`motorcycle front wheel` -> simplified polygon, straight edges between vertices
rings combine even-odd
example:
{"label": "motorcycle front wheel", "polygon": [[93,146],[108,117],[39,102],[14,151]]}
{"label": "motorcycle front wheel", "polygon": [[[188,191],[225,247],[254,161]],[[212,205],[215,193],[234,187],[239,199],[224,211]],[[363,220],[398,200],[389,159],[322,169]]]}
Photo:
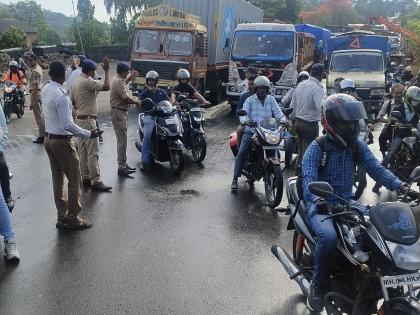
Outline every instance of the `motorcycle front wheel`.
{"label": "motorcycle front wheel", "polygon": [[170,164],[172,171],[176,174],[180,174],[184,167],[184,158],[182,150],[170,150]]}
{"label": "motorcycle front wheel", "polygon": [[193,136],[191,147],[192,151],[192,155],[195,162],[201,162],[205,159],[206,155],[207,145],[206,140],[203,134],[197,134]]}
{"label": "motorcycle front wheel", "polygon": [[287,139],[284,143],[285,161],[285,167],[288,168],[292,166],[293,148],[293,140],[291,139]]}
{"label": "motorcycle front wheel", "polygon": [[265,189],[265,193],[268,205],[273,208],[277,207],[280,203],[282,199],[283,193],[283,177],[281,167],[278,165],[269,165],[266,171],[266,175],[264,179]]}
{"label": "motorcycle front wheel", "polygon": [[12,114],[10,104],[5,104],[4,107],[4,113],[7,125],[8,124],[9,124],[11,120],[11,116]]}

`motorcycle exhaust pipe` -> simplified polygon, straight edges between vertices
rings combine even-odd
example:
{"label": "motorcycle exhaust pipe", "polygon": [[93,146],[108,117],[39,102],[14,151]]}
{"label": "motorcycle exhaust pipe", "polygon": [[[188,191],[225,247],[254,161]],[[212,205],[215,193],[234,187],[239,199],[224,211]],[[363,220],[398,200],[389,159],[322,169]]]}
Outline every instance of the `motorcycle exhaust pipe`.
{"label": "motorcycle exhaust pipe", "polygon": [[291,280],[295,280],[297,282],[306,298],[308,296],[310,283],[307,278],[302,275],[302,273],[294,261],[287,252],[277,245],[273,245],[271,250],[274,255],[281,263],[288,274]]}

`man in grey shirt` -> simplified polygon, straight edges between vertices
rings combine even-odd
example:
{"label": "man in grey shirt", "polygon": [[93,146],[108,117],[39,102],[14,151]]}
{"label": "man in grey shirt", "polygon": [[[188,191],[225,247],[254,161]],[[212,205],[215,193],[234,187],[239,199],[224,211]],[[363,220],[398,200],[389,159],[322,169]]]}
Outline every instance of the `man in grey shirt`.
{"label": "man in grey shirt", "polygon": [[296,174],[300,173],[301,164],[304,153],[311,142],[319,136],[319,122],[321,118],[321,106],[325,96],[324,88],[321,83],[324,72],[324,66],[321,64],[314,64],[311,70],[309,79],[299,84],[296,88],[291,101],[291,108],[293,108],[292,119],[295,120],[295,130],[297,135],[298,147],[298,157],[296,167]]}

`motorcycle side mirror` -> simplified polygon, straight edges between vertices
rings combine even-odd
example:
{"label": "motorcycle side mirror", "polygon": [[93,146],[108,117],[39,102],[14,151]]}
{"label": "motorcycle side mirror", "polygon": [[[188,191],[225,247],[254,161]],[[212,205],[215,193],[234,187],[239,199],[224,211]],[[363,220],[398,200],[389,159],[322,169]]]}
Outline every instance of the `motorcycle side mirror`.
{"label": "motorcycle side mirror", "polygon": [[178,95],[176,99],[177,102],[182,102],[186,100],[188,98],[184,95]]}
{"label": "motorcycle side mirror", "polygon": [[322,182],[318,181],[320,182],[313,182],[309,184],[309,191],[317,196],[324,198],[330,197],[335,195],[334,191],[330,184],[326,182]]}
{"label": "motorcycle side mirror", "polygon": [[410,181],[413,182],[411,183],[420,182],[420,166],[419,166],[415,168],[414,169],[411,173],[410,176]]}
{"label": "motorcycle side mirror", "polygon": [[401,112],[397,111],[392,111],[391,114],[392,117],[399,119],[402,117]]}
{"label": "motorcycle side mirror", "polygon": [[243,109],[241,109],[237,111],[237,115],[241,117],[244,116],[248,115],[247,114],[247,111]]}

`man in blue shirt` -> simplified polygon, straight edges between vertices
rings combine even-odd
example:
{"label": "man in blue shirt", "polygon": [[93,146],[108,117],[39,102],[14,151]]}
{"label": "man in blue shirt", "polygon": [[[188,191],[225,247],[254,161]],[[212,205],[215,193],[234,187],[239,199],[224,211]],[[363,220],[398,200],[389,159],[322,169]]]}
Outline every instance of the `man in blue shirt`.
{"label": "man in blue shirt", "polygon": [[[387,169],[381,165],[365,143],[358,139],[360,119],[366,119],[366,115],[362,104],[353,97],[345,94],[334,94],[327,98],[322,104],[322,124],[327,133],[324,137],[317,140],[323,144],[322,149],[316,140],[310,144],[304,155],[302,164],[303,190],[306,215],[317,238],[315,252],[315,268],[307,303],[310,310],[320,312],[323,308],[323,296],[327,292],[328,282],[328,264],[337,244],[337,236],[332,220],[323,221],[327,213],[327,202],[336,202],[334,198],[326,200],[311,193],[308,187],[310,183],[317,181],[324,181],[329,183],[337,195],[346,200],[352,200],[353,173],[355,160],[363,167],[373,179],[391,190],[408,190],[408,185],[403,183]],[[327,158],[322,157],[325,151]]]}
{"label": "man in blue shirt", "polygon": [[[255,122],[260,123],[265,120],[274,117],[282,122],[286,122],[287,119],[280,109],[280,108],[274,97],[268,94],[270,86],[270,82],[268,78],[263,76],[259,76],[254,81],[255,94],[247,98],[244,104],[243,109],[247,112],[247,116],[240,117],[241,123],[242,123],[250,119]],[[243,135],[240,146],[239,152],[236,158],[235,163],[234,175],[230,190],[238,190],[238,178],[241,176],[244,162],[248,152],[251,148],[252,140],[255,130],[247,127]]]}
{"label": "man in blue shirt", "polygon": [[[149,71],[146,75],[146,87],[140,95],[140,102],[148,98],[152,100],[156,104],[163,101],[169,101],[168,96],[165,91],[157,87],[159,76],[157,72],[153,71]],[[152,115],[146,114],[144,117],[144,136],[142,150],[142,161],[140,164],[140,170],[145,171],[152,161],[151,160],[151,155],[152,137],[155,126],[155,119]],[[149,108],[145,110],[150,110]]]}

